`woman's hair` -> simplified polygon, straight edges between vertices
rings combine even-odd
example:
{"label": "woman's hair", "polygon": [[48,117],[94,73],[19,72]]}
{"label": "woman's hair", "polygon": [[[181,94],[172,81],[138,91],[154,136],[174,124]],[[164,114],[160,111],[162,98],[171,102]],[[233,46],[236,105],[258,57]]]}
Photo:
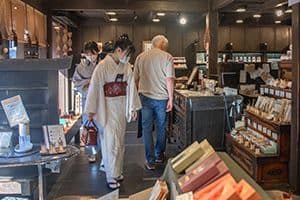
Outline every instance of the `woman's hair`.
{"label": "woman's hair", "polygon": [[129,38],[127,34],[122,34],[124,35],[121,35],[115,43],[114,45],[114,49],[115,51],[118,47],[119,48],[123,51],[127,50],[127,56],[129,56],[135,53],[135,48],[131,40],[129,40]]}
{"label": "woman's hair", "polygon": [[84,46],[84,52],[89,52],[89,51],[93,53],[95,52],[98,53],[99,51],[97,43],[94,41],[88,41],[90,42],[86,42]]}

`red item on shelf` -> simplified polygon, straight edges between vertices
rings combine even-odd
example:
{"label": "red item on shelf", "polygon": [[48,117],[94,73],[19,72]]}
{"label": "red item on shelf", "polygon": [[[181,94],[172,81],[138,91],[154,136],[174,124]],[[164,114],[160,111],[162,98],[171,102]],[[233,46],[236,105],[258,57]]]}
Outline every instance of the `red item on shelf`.
{"label": "red item on shelf", "polygon": [[259,194],[244,180],[241,180],[236,187],[236,192],[239,196],[241,200],[261,200],[261,198]]}

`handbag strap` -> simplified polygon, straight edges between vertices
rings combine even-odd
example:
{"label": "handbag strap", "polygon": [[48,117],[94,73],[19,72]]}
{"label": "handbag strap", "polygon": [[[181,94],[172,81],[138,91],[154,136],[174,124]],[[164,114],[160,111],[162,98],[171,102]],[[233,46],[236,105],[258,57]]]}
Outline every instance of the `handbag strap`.
{"label": "handbag strap", "polygon": [[[84,123],[84,127],[94,127],[98,132],[98,129],[94,121],[95,120],[88,120]],[[93,126],[91,126],[92,123]]]}

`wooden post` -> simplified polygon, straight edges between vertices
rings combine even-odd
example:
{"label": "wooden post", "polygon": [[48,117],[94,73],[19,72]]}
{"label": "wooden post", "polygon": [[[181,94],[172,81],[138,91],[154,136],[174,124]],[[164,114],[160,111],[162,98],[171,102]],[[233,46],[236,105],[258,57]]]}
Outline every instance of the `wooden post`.
{"label": "wooden post", "polygon": [[212,1],[209,1],[209,10],[206,19],[206,31],[207,29],[209,35],[208,50],[208,76],[210,77],[213,75],[217,74],[217,69],[218,49],[218,10],[213,9],[213,5]]}
{"label": "wooden post", "polygon": [[292,10],[293,8],[292,19],[292,45],[293,57],[292,80],[292,97],[293,101],[292,118],[291,145],[290,168],[290,183],[296,194],[300,194],[300,91],[300,34],[300,3],[293,5]]}

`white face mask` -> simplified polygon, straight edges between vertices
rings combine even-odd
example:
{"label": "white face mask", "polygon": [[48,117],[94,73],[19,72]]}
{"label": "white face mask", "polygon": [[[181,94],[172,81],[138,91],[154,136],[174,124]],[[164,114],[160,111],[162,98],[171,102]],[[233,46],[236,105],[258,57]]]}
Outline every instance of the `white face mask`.
{"label": "white face mask", "polygon": [[93,55],[89,56],[86,56],[87,60],[88,60],[92,63],[96,63],[97,59],[97,55]]}
{"label": "white face mask", "polygon": [[130,56],[124,56],[124,57],[120,59],[120,62],[124,64],[127,64],[129,62],[130,58]]}

